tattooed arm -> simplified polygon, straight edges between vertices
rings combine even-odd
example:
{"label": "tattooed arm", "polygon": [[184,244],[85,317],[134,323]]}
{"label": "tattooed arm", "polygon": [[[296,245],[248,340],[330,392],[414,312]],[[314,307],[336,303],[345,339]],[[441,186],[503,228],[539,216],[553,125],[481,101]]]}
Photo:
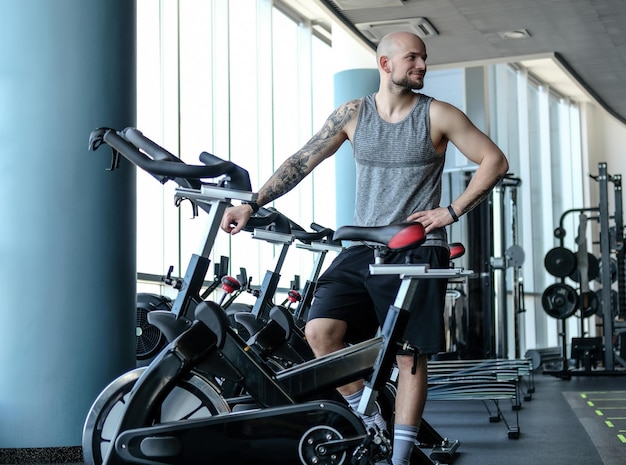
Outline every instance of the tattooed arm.
{"label": "tattooed arm", "polygon": [[325,159],[333,155],[350,135],[356,122],[356,116],[361,100],[342,105],[331,114],[320,131],[311,138],[301,149],[284,161],[259,191],[257,204],[264,205],[280,197],[292,189],[319,164]]}
{"label": "tattooed arm", "polygon": [[[328,118],[320,131],[315,134],[302,148],[285,160],[258,192],[257,203],[260,207],[265,205],[287,193],[292,189],[318,165],[327,158],[333,155],[346,140],[351,138],[356,125],[356,119],[361,103],[360,98],[347,103],[337,108]],[[227,208],[221,222],[221,228],[231,234],[235,234],[242,230],[253,212],[251,205],[241,204],[243,205]]]}

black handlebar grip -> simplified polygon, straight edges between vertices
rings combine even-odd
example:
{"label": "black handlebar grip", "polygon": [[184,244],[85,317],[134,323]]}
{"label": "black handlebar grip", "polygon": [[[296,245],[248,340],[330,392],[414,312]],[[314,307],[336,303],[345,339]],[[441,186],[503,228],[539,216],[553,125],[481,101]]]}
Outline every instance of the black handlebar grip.
{"label": "black handlebar grip", "polygon": [[277,213],[268,213],[270,214],[258,215],[254,215],[250,217],[244,229],[246,231],[251,232],[255,229],[268,226],[272,224],[279,216]]}
{"label": "black handlebar grip", "polygon": [[239,166],[232,162],[224,160],[208,152],[202,152],[199,157],[204,164],[208,166],[222,166],[224,173],[229,175],[231,179],[230,183],[228,187],[235,189],[246,191],[251,191],[252,189],[248,172]]}
{"label": "black handlebar grip", "polygon": [[336,246],[341,246],[342,244],[340,240],[336,241],[333,238],[335,231],[334,229],[324,227],[317,223],[312,222],[310,226],[312,230],[317,232],[324,233],[324,237],[323,235],[322,238],[326,237],[329,244],[338,245]]}
{"label": "black handlebar grip", "polygon": [[121,131],[122,136],[134,145],[148,154],[155,160],[160,160],[178,162],[183,163],[181,159],[172,154],[162,147],[146,137],[138,130],[131,127],[129,127]]}
{"label": "black handlebar grip", "polygon": [[[248,171],[229,161],[223,160],[213,155],[203,153],[210,162],[203,165],[189,165],[154,142],[143,135],[139,130],[130,127],[118,132],[112,129],[102,128],[93,131],[90,137],[90,148],[96,150],[103,141],[132,163],[164,182],[169,178],[195,179],[216,178],[223,175],[229,175],[230,181],[227,187],[244,191],[251,191],[251,186]],[[158,178],[163,175],[166,179]]]}

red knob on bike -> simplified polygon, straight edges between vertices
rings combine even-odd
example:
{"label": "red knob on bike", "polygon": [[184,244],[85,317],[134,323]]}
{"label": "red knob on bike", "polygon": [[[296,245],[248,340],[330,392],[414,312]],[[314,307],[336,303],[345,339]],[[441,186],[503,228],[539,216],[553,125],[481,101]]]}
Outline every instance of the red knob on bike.
{"label": "red knob on bike", "polygon": [[456,242],[449,244],[450,254],[450,260],[452,260],[460,257],[463,256],[465,252],[465,248],[463,244]]}
{"label": "red knob on bike", "polygon": [[224,276],[221,280],[222,286],[221,286],[224,291],[229,294],[240,289],[241,285],[238,280],[232,277],[228,276]]}
{"label": "red knob on bike", "polygon": [[287,297],[290,303],[300,302],[302,298],[300,293],[298,291],[294,290],[290,290],[288,293]]}

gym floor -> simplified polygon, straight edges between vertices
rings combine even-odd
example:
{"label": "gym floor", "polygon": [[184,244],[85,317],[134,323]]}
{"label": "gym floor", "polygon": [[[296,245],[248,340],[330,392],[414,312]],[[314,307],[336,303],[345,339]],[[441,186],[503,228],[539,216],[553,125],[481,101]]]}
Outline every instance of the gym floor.
{"label": "gym floor", "polygon": [[[505,421],[491,422],[489,411],[493,411],[493,406],[478,400],[432,400],[426,405],[425,419],[439,435],[452,441],[457,440],[461,443],[451,460],[440,462],[458,465],[624,465],[626,460],[626,376],[573,375],[568,381],[551,375],[537,374],[533,377],[534,391],[523,401],[520,409],[513,409],[510,401],[500,401],[499,405]],[[510,428],[515,425],[519,425],[519,438],[510,438]],[[16,464],[34,463],[20,460],[8,461],[0,460],[2,464]],[[53,465],[44,459],[36,463],[40,465]],[[75,462],[65,462],[64,465],[83,465]],[[423,449],[426,455],[430,455],[430,450]]]}
{"label": "gym floor", "polygon": [[[509,401],[500,401],[500,407],[506,422],[490,422],[489,414],[482,401],[432,401],[427,404],[425,418],[440,435],[451,440],[459,440],[460,444],[451,463],[458,465],[546,465],[626,465],[626,376],[573,375],[569,381],[550,375],[534,375],[535,390],[530,399],[522,402],[521,410],[513,410]],[[519,439],[509,439],[507,424],[514,425],[518,413]]]}

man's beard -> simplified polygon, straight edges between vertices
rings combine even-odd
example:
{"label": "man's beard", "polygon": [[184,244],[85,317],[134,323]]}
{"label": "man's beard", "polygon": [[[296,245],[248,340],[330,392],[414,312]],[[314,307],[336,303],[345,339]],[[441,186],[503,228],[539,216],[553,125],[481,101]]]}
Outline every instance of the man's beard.
{"label": "man's beard", "polygon": [[424,84],[423,79],[419,82],[412,81],[405,77],[399,80],[395,79],[392,76],[391,82],[395,85],[403,88],[407,90],[419,90],[423,88]]}

